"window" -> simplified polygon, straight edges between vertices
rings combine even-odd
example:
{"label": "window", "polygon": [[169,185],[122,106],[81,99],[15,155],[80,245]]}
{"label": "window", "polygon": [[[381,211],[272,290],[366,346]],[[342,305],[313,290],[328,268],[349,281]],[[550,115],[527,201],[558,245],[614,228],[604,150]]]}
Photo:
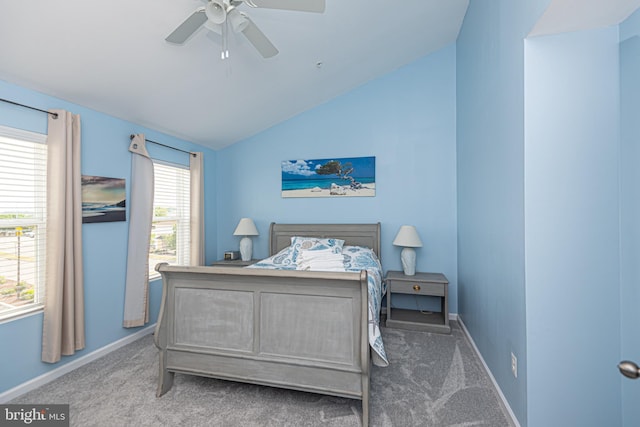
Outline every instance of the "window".
{"label": "window", "polygon": [[190,246],[190,170],[184,166],[154,161],[154,193],[153,218],[150,242],[149,261],[149,279],[160,277],[155,270],[156,264],[163,262],[178,265],[188,265],[190,258],[189,250]]}
{"label": "window", "polygon": [[44,304],[45,259],[46,245],[46,158],[47,154],[46,135],[39,134],[0,126],[0,320],[41,309]]}

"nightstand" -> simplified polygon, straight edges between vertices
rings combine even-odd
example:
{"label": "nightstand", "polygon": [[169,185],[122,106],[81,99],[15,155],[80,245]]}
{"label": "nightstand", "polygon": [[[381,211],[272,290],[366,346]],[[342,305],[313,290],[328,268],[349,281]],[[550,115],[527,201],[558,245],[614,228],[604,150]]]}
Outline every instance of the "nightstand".
{"label": "nightstand", "polygon": [[[387,315],[386,326],[413,330],[446,333],[450,333],[448,305],[448,280],[442,273],[417,273],[412,276],[406,276],[400,271],[389,271],[386,276],[387,288]],[[391,308],[391,302],[393,294],[403,294],[441,297],[441,312],[425,312],[417,310]]]}
{"label": "nightstand", "polygon": [[260,261],[256,259],[252,259],[247,261],[243,261],[240,259],[236,259],[238,260],[219,260],[215,261],[210,265],[214,266],[235,267],[243,267],[248,266],[255,263]]}

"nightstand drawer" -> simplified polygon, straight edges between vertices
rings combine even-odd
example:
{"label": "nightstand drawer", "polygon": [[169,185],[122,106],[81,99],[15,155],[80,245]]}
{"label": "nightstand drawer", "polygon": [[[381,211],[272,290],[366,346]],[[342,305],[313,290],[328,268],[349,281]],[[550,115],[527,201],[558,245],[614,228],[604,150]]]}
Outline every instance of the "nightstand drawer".
{"label": "nightstand drawer", "polygon": [[391,280],[388,282],[389,288],[393,293],[411,294],[435,296],[445,296],[445,286],[440,283],[432,283],[401,281],[403,282]]}

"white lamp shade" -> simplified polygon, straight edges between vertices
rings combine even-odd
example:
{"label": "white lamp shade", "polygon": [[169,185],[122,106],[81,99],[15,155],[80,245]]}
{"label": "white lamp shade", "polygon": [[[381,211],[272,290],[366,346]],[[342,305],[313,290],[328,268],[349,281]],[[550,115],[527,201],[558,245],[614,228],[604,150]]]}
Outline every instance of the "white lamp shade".
{"label": "white lamp shade", "polygon": [[216,24],[221,24],[225,22],[227,13],[224,5],[222,0],[213,0],[206,5],[205,12],[207,18]]}
{"label": "white lamp shade", "polygon": [[251,236],[255,236],[259,235],[258,231],[252,219],[248,218],[242,218],[239,223],[234,232],[234,235]]}
{"label": "white lamp shade", "polygon": [[403,225],[398,232],[392,244],[396,246],[409,247],[422,247],[422,242],[419,236],[415,227],[408,225]]}

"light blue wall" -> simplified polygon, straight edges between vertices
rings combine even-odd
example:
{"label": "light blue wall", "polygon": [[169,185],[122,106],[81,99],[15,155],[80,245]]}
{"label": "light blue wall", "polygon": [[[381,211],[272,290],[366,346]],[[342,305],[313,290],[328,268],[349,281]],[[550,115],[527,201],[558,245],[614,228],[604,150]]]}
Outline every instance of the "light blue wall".
{"label": "light blue wall", "polygon": [[[127,151],[129,133],[145,132],[148,138],[186,149],[205,151],[207,262],[223,257],[223,251],[237,248],[239,239],[231,234],[241,216],[253,217],[261,234],[254,239],[254,257],[267,256],[269,222],[382,222],[382,257],[385,270],[400,269],[399,249],[390,244],[401,224],[417,225],[425,246],[417,250],[419,270],[444,272],[450,280],[450,311],[459,313],[522,426],[594,425],[636,425],[640,416],[638,384],[621,379],[614,369],[620,356],[639,361],[640,343],[630,338],[638,325],[640,208],[638,126],[640,54],[640,15],[636,14],[621,26],[620,69],[615,28],[524,41],[526,34],[551,0],[488,0],[471,3],[457,45],[452,45],[244,141],[216,153],[112,117],[0,81],[0,96],[42,108],[65,108],[83,116],[83,173],[130,178],[130,157]],[[127,223],[84,225],[88,346],[79,357],[131,333],[121,327]],[[377,194],[375,198],[281,199],[280,163],[283,159],[376,156]],[[0,325],[0,341],[15,344],[11,351],[0,353],[0,393],[53,368],[40,362],[41,314]],[[0,124],[46,133],[46,118],[39,113],[0,103]],[[151,284],[152,320],[157,316],[161,283]],[[150,146],[153,155],[176,161],[184,158],[170,150]],[[511,376],[510,353],[518,355],[518,379]],[[621,144],[617,146],[620,116]]]}
{"label": "light blue wall", "polygon": [[[0,324],[0,341],[3,345],[0,354],[0,393],[124,337],[136,331],[122,328],[128,221],[109,223],[83,225],[83,243],[86,329],[86,348],[71,357],[64,357],[60,363],[51,365],[40,362],[42,321],[42,315],[38,314]],[[42,109],[61,108],[81,115],[82,139],[82,174],[126,178],[128,206],[130,185],[131,163],[128,147],[130,133],[143,133],[149,139],[182,149],[204,152],[205,170],[205,190],[212,194],[215,187],[215,163],[216,153],[207,149],[95,111],[4,82],[0,80],[0,97]],[[0,125],[47,134],[47,118],[45,114],[0,102]],[[207,240],[207,258],[210,262],[215,256],[215,229],[216,207],[214,197],[207,197],[205,209]],[[152,157],[188,165],[188,157],[183,153],[149,144],[149,151]],[[156,321],[161,294],[161,283],[158,279],[150,284],[150,301],[151,323]]]}
{"label": "light blue wall", "polygon": [[620,347],[619,244],[618,174],[619,170],[619,107],[618,28],[612,27],[606,29],[535,38],[526,40],[525,92],[526,106],[525,171],[527,355],[528,363],[528,424],[532,426],[585,426],[621,425],[620,375],[616,373]]}
{"label": "light blue wall", "polygon": [[[417,270],[443,272],[450,280],[450,311],[457,312],[455,138],[455,44],[443,49],[242,142],[218,152],[218,257],[226,250],[237,249],[239,239],[232,234],[241,216],[254,218],[260,234],[254,241],[254,255],[259,258],[268,255],[268,228],[270,222],[382,222],[382,259],[384,268],[400,270],[400,249],[391,243],[401,224],[411,224],[416,226],[424,244],[417,252]],[[376,196],[371,198],[281,199],[281,164],[282,160],[349,157],[376,156]]]}
{"label": "light blue wall", "polygon": [[[640,106],[640,12],[636,12],[620,26],[620,70],[621,114],[620,179],[621,183],[620,206],[621,253],[620,290],[621,312],[621,360],[630,360],[640,363],[640,343],[638,329],[640,322],[640,261],[640,166]],[[622,384],[623,425],[628,427],[640,425],[640,383],[623,377]]]}
{"label": "light blue wall", "polygon": [[[540,0],[532,1],[490,0],[470,3],[457,43],[457,168],[459,313],[520,423],[526,425],[527,401],[526,385],[528,380],[527,367],[524,242],[524,53],[523,40],[548,3]],[[518,379],[511,372],[511,352],[517,357]]]}

